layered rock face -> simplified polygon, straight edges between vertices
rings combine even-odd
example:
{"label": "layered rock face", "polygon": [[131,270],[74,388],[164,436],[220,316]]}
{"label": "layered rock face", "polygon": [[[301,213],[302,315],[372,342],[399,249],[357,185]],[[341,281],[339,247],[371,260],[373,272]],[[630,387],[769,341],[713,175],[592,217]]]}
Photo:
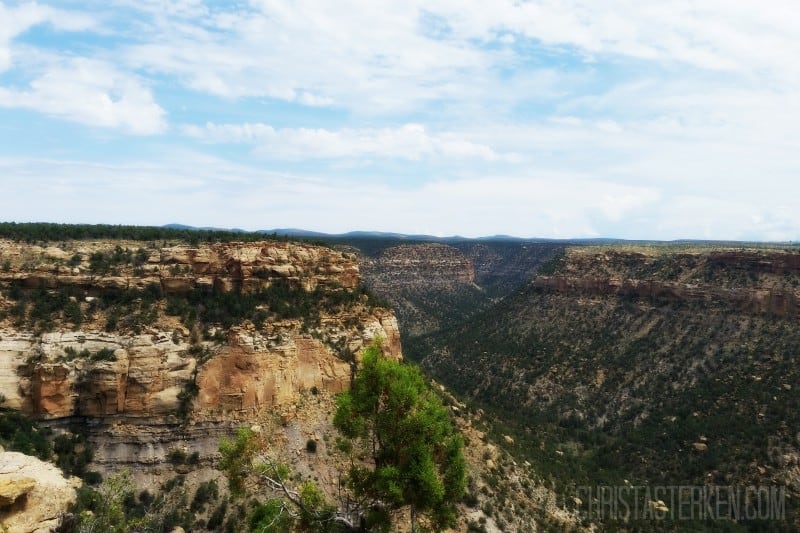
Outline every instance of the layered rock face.
{"label": "layered rock face", "polygon": [[[187,327],[165,311],[167,300],[157,300],[149,309],[155,318],[137,330],[110,329],[102,307],[77,327],[57,320],[51,331],[30,331],[37,304],[30,304],[24,323],[5,319],[0,330],[0,391],[6,407],[16,408],[54,427],[78,423],[84,427],[95,450],[95,467],[106,472],[128,464],[140,471],[157,469],[175,447],[199,452],[201,462],[215,453],[220,439],[238,425],[253,423],[266,410],[291,418],[300,394],[313,389],[335,393],[348,388],[353,366],[363,347],[381,337],[387,357],[402,358],[397,322],[391,311],[369,306],[365,298],[336,296],[353,293],[360,280],[356,261],[328,248],[289,243],[215,244],[203,247],[171,246],[140,252],[136,261],[136,243],[123,243],[134,255],[101,267],[89,257],[112,257],[120,243],[74,243],[60,255],[52,249],[4,242],[2,258],[10,258],[12,267],[0,277],[2,293],[80,286],[88,303],[72,297],[72,305],[85,308],[112,291],[159,286],[173,301],[185,294],[249,294],[264,289],[281,280],[310,295],[304,301],[308,306],[326,295],[346,302],[330,309],[321,306],[312,322],[302,318],[275,319],[266,303],[262,305],[264,318],[258,325],[248,320],[227,329],[197,322]],[[15,304],[13,298],[0,299],[5,311]],[[192,314],[204,303],[202,298],[188,308]],[[76,266],[64,265],[70,259]]]}
{"label": "layered rock face", "polygon": [[486,242],[467,242],[454,244],[474,265],[476,283],[492,298],[503,297],[517,288],[529,282],[534,276],[539,266],[564,247],[563,245],[550,243],[531,243],[508,241],[490,241]]}
{"label": "layered rock face", "polygon": [[388,248],[377,258],[364,258],[360,264],[365,278],[375,290],[386,292],[418,287],[437,288],[451,287],[463,284],[471,284],[475,282],[475,271],[472,262],[456,248],[447,245],[434,243],[403,245]]}
{"label": "layered rock face", "polygon": [[649,280],[623,280],[615,278],[607,278],[555,276],[540,276],[534,282],[535,286],[546,290],[595,296],[603,295],[636,298],[665,302],[713,302],[726,304],[738,310],[755,313],[768,313],[780,316],[797,316],[800,312],[800,300],[798,291],[777,288],[727,289],[710,286],[704,286]]}
{"label": "layered rock face", "polygon": [[364,274],[365,283],[380,296],[388,301],[397,312],[405,333],[412,336],[428,333],[445,325],[444,321],[460,318],[463,312],[469,313],[480,307],[486,296],[482,290],[475,282],[475,269],[471,261],[455,247],[436,243],[393,246],[386,249],[376,257],[360,256],[360,266]]}
{"label": "layered rock face", "polygon": [[[114,243],[92,242],[71,244],[66,250],[55,246],[33,246],[7,241],[0,241],[3,258],[9,262],[9,272],[0,272],[0,282],[14,283],[27,288],[55,288],[61,286],[76,286],[100,291],[111,289],[143,289],[154,283],[160,285],[165,293],[184,293],[196,288],[214,289],[227,292],[236,289],[252,291],[267,287],[278,278],[298,283],[310,292],[318,286],[333,286],[351,289],[357,286],[360,278],[356,261],[328,248],[288,242],[218,243],[197,247],[182,245],[166,246],[155,248],[141,246],[145,243],[126,242]],[[92,254],[104,254],[107,260],[104,264],[99,258],[92,262]]]}
{"label": "layered rock face", "polygon": [[590,250],[572,250],[558,275],[536,277],[533,286],[545,290],[577,295],[594,296],[616,296],[624,298],[642,299],[659,303],[684,302],[690,303],[724,305],[741,312],[761,314],[767,313],[783,317],[800,316],[800,293],[796,288],[800,283],[800,254],[775,251],[715,251],[692,254],[677,254],[668,259],[636,252],[602,252],[594,253]]}
{"label": "layered rock face", "polygon": [[539,265],[562,247],[552,244],[497,241],[478,242],[464,241],[450,244],[432,243],[406,244],[389,247],[371,255],[359,254],[359,263],[366,284],[380,296],[390,302],[397,313],[407,340],[459,323],[530,280]]}

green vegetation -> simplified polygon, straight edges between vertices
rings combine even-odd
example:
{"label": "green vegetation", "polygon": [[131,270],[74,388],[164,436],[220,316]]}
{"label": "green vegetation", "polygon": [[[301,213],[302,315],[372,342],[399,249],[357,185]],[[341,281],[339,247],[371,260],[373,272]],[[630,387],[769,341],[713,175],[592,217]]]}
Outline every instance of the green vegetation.
{"label": "green vegetation", "polygon": [[[203,512],[205,505],[195,504],[196,513],[191,510],[181,483],[166,483],[156,495],[145,490],[136,495],[131,473],[126,469],[112,474],[105,478],[96,489],[84,485],[78,491],[77,501],[70,510],[74,521],[66,521],[59,530],[63,532],[101,532],[120,533],[143,532],[170,532],[176,527],[197,531],[205,529],[201,520],[196,520],[196,515]],[[212,498],[213,494],[213,486],[201,485],[203,488],[199,500]]]}
{"label": "green vegetation", "polygon": [[194,498],[192,500],[190,507],[190,511],[196,514],[204,512],[207,504],[217,500],[219,496],[219,491],[216,479],[201,483],[196,490]]}
{"label": "green vegetation", "polygon": [[63,471],[66,476],[76,476],[81,478],[88,483],[93,483],[97,482],[99,478],[99,473],[87,470],[89,464],[93,458],[93,450],[86,437],[85,429],[78,426],[73,426],[70,432],[59,434],[53,441],[53,451],[56,456],[55,463]]}
{"label": "green vegetation", "polygon": [[[114,249],[110,252],[98,251],[92,253],[89,257],[89,268],[92,273],[98,275],[105,275],[110,273],[116,267],[122,265],[133,265],[134,268],[139,267],[145,263],[149,256],[148,252],[140,247],[135,253],[129,249],[116,245]],[[70,263],[80,263],[80,255],[72,256]]]}
{"label": "green vegetation", "polygon": [[101,239],[116,240],[155,241],[177,240],[191,243],[210,242],[231,242],[238,241],[249,242],[267,240],[287,240],[286,238],[271,234],[226,231],[222,230],[201,230],[158,227],[118,225],[95,225],[40,223],[21,223],[7,222],[0,224],[0,237],[25,242],[55,242],[69,240],[97,240]]}
{"label": "green vegetation", "polygon": [[[367,289],[350,290],[332,287],[319,287],[309,292],[286,280],[276,280],[270,287],[253,293],[207,291],[198,288],[184,295],[164,298],[160,285],[155,283],[142,290],[106,290],[99,294],[93,293],[88,299],[89,291],[78,287],[66,286],[53,289],[23,289],[15,285],[8,290],[9,305],[1,311],[0,319],[8,317],[17,328],[27,327],[37,332],[53,331],[59,324],[70,324],[75,330],[85,322],[104,315],[106,331],[128,331],[139,333],[146,327],[156,322],[160,313],[179,317],[184,325],[191,330],[197,325],[205,330],[212,325],[227,328],[249,320],[260,328],[269,320],[302,319],[307,328],[318,326],[323,313],[337,313],[359,304],[377,305]],[[105,359],[108,354],[100,354],[100,358]]]}
{"label": "green vegetation", "polygon": [[43,460],[49,460],[52,453],[52,446],[48,438],[52,433],[48,430],[39,428],[36,424],[23,414],[15,410],[0,407],[0,444],[5,450],[22,452],[27,455],[35,456]]}
{"label": "green vegetation", "polygon": [[[461,437],[453,427],[449,412],[425,383],[416,367],[383,358],[379,344],[375,344],[367,350],[351,391],[339,397],[335,424],[345,436],[337,446],[350,455],[350,468],[337,503],[329,502],[314,481],[293,477],[287,466],[269,456],[265,442],[249,428],[240,428],[233,439],[223,438],[220,443],[220,468],[226,473],[231,493],[236,498],[246,498],[254,491],[268,489],[272,495],[254,508],[247,521],[252,531],[287,531],[294,530],[328,532],[356,529],[363,522],[369,531],[388,531],[391,526],[391,511],[408,507],[414,528],[417,532],[418,518],[423,515],[428,527],[438,530],[454,525],[455,507],[464,493],[466,468]],[[316,453],[317,441],[309,440],[306,446],[308,453]]]}
{"label": "green vegetation", "polygon": [[253,458],[258,451],[258,442],[255,433],[247,427],[238,428],[235,440],[222,437],[219,447],[219,451],[222,457],[220,463],[220,469],[227,473],[229,484],[229,489],[234,496],[243,496],[245,489],[245,481],[247,477],[251,473],[250,468]]}
{"label": "green vegetation", "polygon": [[[88,291],[79,287],[65,286],[54,289],[39,289],[27,290],[13,285],[8,292],[8,297],[12,303],[3,311],[4,315],[12,319],[14,326],[20,328],[26,327],[38,332],[52,331],[59,324],[71,324],[74,330],[79,328],[85,321],[92,320],[101,312],[106,316],[105,330],[109,331],[122,330],[140,332],[142,328],[155,322],[158,316],[158,304],[162,298],[161,289],[158,284],[154,284],[143,290],[105,290],[102,295],[92,296],[87,302]],[[101,358],[109,355],[102,353]]]}
{"label": "green vegetation", "polygon": [[111,475],[105,479],[97,491],[85,488],[79,498],[74,511],[78,516],[78,531],[102,531],[110,533],[126,533],[144,525],[144,519],[137,517],[132,517],[126,514],[125,502],[133,493],[133,484],[131,475],[129,471],[125,470]]}
{"label": "green vegetation", "polygon": [[277,279],[267,288],[253,293],[193,291],[184,296],[167,297],[166,314],[180,317],[182,322],[189,328],[199,323],[204,325],[217,324],[227,328],[247,320],[258,326],[262,326],[267,319],[279,320],[293,318],[301,318],[310,326],[319,324],[321,312],[334,313],[339,312],[362,301],[362,296],[368,293],[363,289],[354,291],[327,287],[319,287],[310,292],[287,280]]}
{"label": "green vegetation", "polygon": [[257,436],[250,428],[243,427],[238,430],[235,439],[222,438],[219,448],[222,458],[219,466],[227,474],[230,492],[234,497],[242,498],[248,495],[247,480],[255,477],[259,484],[264,484],[278,494],[257,505],[253,510],[248,521],[251,531],[283,532],[298,529],[303,531],[330,532],[343,531],[344,523],[337,519],[336,508],[325,500],[324,496],[314,482],[309,480],[305,482],[296,490],[291,486],[290,471],[286,465],[275,461],[265,455],[257,456],[262,450]]}
{"label": "green vegetation", "polygon": [[562,269],[566,262],[566,249],[561,248],[548,260],[539,267],[536,272],[540,275],[553,275]]}
{"label": "green vegetation", "polygon": [[[780,484],[781,454],[796,449],[795,433],[789,429],[800,425],[800,397],[793,388],[800,379],[796,348],[800,341],[795,318],[747,312],[713,299],[673,301],[646,296],[582,295],[556,293],[528,286],[465,323],[404,345],[411,358],[425,358],[425,366],[443,383],[486,411],[487,429],[496,441],[505,434],[514,435],[518,460],[527,459],[546,485],[568,502],[580,485],[660,484],[677,485],[741,485]],[[679,277],[705,272],[713,284],[745,283],[753,266],[733,267],[698,263],[690,270],[690,258],[681,256],[671,265],[664,261],[632,261],[624,267],[639,275]],[[681,524],[699,531],[727,530],[724,522]],[[795,518],[798,511],[794,494],[787,501],[787,512]],[[653,524],[635,524],[642,531],[652,531]],[[598,261],[586,268],[611,268]]]}
{"label": "green vegetation", "polygon": [[64,354],[57,359],[60,361],[70,361],[78,359],[86,360],[94,362],[107,361],[116,361],[115,350],[108,348],[102,348],[96,352],[92,352],[88,349],[84,349],[79,352],[74,348],[68,346],[64,350]]}
{"label": "green vegetation", "polygon": [[52,461],[63,471],[66,476],[78,476],[88,483],[98,482],[98,473],[86,470],[93,457],[93,450],[86,437],[85,431],[78,426],[71,427],[69,431],[55,435],[51,429],[39,427],[38,423],[18,411],[0,407],[0,444],[6,451],[15,451],[36,457],[44,461]]}
{"label": "green vegetation", "polygon": [[[452,527],[455,517],[454,504],[462,497],[465,486],[465,463],[462,452],[463,441],[453,427],[449,413],[440,400],[427,386],[416,367],[383,358],[379,345],[374,345],[364,352],[362,365],[350,390],[339,396],[334,424],[345,436],[356,441],[358,452],[367,454],[372,460],[366,465],[353,463],[348,474],[348,483],[358,498],[368,498],[391,508],[410,507],[412,530],[416,530],[418,514],[427,514],[435,528]],[[388,514],[373,513],[372,520],[386,520]]]}

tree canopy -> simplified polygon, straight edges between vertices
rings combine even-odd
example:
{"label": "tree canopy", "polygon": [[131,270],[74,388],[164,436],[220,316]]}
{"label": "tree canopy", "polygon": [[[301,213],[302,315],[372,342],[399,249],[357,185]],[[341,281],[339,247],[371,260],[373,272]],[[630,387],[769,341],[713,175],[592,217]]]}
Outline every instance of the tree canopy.
{"label": "tree canopy", "polygon": [[416,529],[418,514],[427,515],[433,527],[438,529],[452,525],[455,519],[455,504],[463,495],[465,484],[465,464],[462,438],[454,428],[449,413],[439,398],[427,385],[416,367],[385,358],[378,343],[365,350],[361,365],[350,390],[339,396],[334,423],[341,433],[356,443],[371,460],[371,464],[354,461],[348,474],[349,485],[358,497],[371,499],[375,504],[374,509],[394,510],[409,506],[412,530]]}

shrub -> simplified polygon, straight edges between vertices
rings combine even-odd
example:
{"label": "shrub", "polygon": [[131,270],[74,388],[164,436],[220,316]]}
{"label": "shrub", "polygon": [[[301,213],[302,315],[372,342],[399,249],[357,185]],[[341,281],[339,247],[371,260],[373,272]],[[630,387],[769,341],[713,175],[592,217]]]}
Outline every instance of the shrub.
{"label": "shrub", "polygon": [[165,482],[163,486],[163,492],[171,492],[175,488],[184,484],[185,476],[181,475],[176,475],[176,476]]}
{"label": "shrub", "polygon": [[225,499],[215,510],[209,518],[207,525],[207,529],[210,530],[215,531],[219,530],[223,523],[227,510],[227,499]]}
{"label": "shrub", "polygon": [[6,450],[19,452],[46,460],[50,458],[52,449],[45,430],[40,429],[30,420],[22,414],[16,411],[0,407],[0,443]]}
{"label": "shrub", "polygon": [[317,443],[314,439],[309,439],[306,444],[306,451],[309,453],[316,453],[317,449]]}
{"label": "shrub", "polygon": [[179,448],[173,448],[168,454],[168,459],[171,464],[176,465],[182,464],[186,463],[187,455],[185,451]]}
{"label": "shrub", "polygon": [[212,480],[200,484],[196,491],[190,506],[190,510],[194,513],[202,513],[205,509],[206,503],[215,499],[218,498],[219,493],[216,480]]}
{"label": "shrub", "polygon": [[103,348],[96,352],[90,355],[90,361],[116,361],[116,357],[113,350],[109,348]]}

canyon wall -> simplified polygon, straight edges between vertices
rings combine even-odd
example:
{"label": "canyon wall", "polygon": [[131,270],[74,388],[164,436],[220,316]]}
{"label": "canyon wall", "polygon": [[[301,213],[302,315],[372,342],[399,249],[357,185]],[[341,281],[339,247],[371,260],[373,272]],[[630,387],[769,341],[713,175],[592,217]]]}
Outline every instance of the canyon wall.
{"label": "canyon wall", "polygon": [[[107,472],[129,464],[138,474],[158,474],[171,449],[198,451],[200,463],[213,460],[221,436],[230,434],[236,426],[255,423],[267,413],[275,413],[286,422],[295,416],[301,396],[318,391],[334,394],[347,388],[361,350],[380,337],[387,357],[402,358],[397,320],[391,311],[376,307],[357,292],[360,279],[358,265],[352,257],[325,247],[283,242],[225,243],[195,247],[124,242],[76,242],[39,246],[5,241],[0,243],[4,272],[0,272],[0,393],[5,407],[17,409],[60,431],[78,423],[95,449],[94,468]],[[172,301],[193,295],[253,295],[280,282],[307,294],[304,305],[313,307],[318,299],[331,298],[343,302],[331,308],[312,308],[314,318],[276,318],[268,303],[256,307],[264,318],[258,324],[248,320],[227,328],[191,317],[189,322],[165,312]],[[136,305],[153,289],[160,295],[148,308],[153,317],[144,325],[110,327],[107,315],[123,293]],[[48,319],[46,331],[34,317],[42,301],[70,293],[68,303],[83,311],[84,319],[76,326],[57,310]],[[202,316],[203,299],[188,305],[190,317]],[[33,297],[20,318],[10,310]]]}
{"label": "canyon wall", "polygon": [[661,304],[680,302],[724,306],[740,312],[793,317],[800,315],[800,293],[798,289],[800,273],[800,254],[776,250],[722,250],[699,253],[677,253],[667,257],[639,252],[611,251],[597,252],[589,248],[571,250],[557,274],[537,276],[532,285],[539,289],[578,296],[614,296],[630,299],[639,299]]}

